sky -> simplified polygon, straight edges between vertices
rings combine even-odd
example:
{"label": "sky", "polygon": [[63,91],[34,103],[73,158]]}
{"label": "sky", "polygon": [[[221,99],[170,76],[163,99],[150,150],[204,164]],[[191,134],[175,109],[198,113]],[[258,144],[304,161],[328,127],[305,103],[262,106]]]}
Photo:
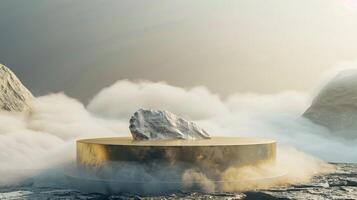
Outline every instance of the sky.
{"label": "sky", "polygon": [[68,95],[87,103],[101,89],[123,79],[138,80],[163,81],[173,85],[185,88],[202,85],[223,96],[238,92],[275,93],[287,90],[308,91],[318,82],[317,78],[326,70],[342,62],[357,60],[357,1],[353,0],[231,0],[170,0],[134,0],[74,1],[70,0],[52,1],[40,1],[2,0],[0,4],[0,62],[12,69],[28,88],[37,96],[53,92],[63,91]]}

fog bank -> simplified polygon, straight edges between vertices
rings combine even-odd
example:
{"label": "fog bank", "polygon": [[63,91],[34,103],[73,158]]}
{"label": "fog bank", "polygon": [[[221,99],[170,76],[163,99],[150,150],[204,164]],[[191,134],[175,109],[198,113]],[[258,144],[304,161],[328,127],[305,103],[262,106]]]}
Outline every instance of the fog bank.
{"label": "fog bank", "polygon": [[[4,123],[0,128],[0,175],[11,169],[36,169],[44,171],[75,162],[75,141],[80,138],[119,136],[129,136],[129,116],[140,108],[165,109],[189,119],[193,120],[213,136],[251,136],[275,139],[278,143],[278,168],[273,169],[288,172],[284,184],[300,181],[307,181],[312,175],[330,169],[322,160],[332,162],[357,162],[356,140],[345,140],[332,135],[326,128],[314,124],[301,116],[309,104],[310,99],[308,95],[294,91],[288,91],[276,94],[235,93],[223,99],[203,86],[199,86],[191,88],[182,88],[170,85],[163,82],[133,82],[126,80],[122,80],[109,87],[105,88],[94,97],[87,106],[61,93],[37,97],[34,102],[33,109],[30,114],[0,113],[0,120]],[[269,167],[261,167],[242,169],[235,169],[233,165],[221,178],[234,177],[238,178],[243,174],[250,174],[253,178],[270,172]],[[239,185],[227,186],[225,190],[238,190],[245,187]],[[192,178],[204,178],[198,171]],[[5,183],[16,179],[8,178]],[[185,175],[184,180],[191,182]],[[203,186],[210,189],[210,184]],[[190,171],[186,173],[194,173]]]}

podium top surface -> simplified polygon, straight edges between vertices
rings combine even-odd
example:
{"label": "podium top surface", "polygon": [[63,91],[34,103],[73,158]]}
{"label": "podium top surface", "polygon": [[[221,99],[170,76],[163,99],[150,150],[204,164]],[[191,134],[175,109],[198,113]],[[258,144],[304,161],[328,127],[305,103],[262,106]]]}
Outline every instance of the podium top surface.
{"label": "podium top surface", "polygon": [[81,143],[93,144],[108,145],[131,146],[226,146],[247,145],[268,144],[273,143],[277,143],[273,140],[260,138],[242,137],[213,137],[210,139],[205,139],[187,140],[179,139],[157,140],[148,140],[136,141],[131,138],[133,137],[112,137],[110,138],[99,138],[85,139],[79,140],[76,142]]}

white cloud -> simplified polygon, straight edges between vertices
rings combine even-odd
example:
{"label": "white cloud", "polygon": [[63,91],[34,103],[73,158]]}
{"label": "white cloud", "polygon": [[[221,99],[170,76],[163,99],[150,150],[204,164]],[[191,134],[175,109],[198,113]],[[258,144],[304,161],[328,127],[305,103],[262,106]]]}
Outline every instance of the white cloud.
{"label": "white cloud", "polygon": [[[131,82],[124,79],[98,93],[90,103],[87,109],[78,101],[61,94],[53,94],[36,98],[32,112],[28,115],[22,115],[10,113],[0,113],[0,120],[3,124],[0,128],[0,161],[6,161],[0,163],[0,169],[9,168],[13,169],[20,168],[45,168],[57,166],[62,163],[75,162],[75,142],[77,138],[118,136],[129,135],[128,120],[133,112],[142,107],[168,110],[179,115],[193,120],[213,135],[240,136],[249,136],[271,138],[277,140],[280,145],[292,146],[307,153],[329,161],[356,162],[357,154],[355,147],[356,141],[345,141],[336,137],[332,137],[326,129],[300,117],[302,112],[306,109],[309,100],[307,95],[292,91],[269,95],[251,94],[233,94],[222,100],[219,96],[212,93],[205,87],[196,87],[186,89],[169,85],[165,83],[141,82]],[[306,159],[310,162],[305,166],[318,166],[313,159]],[[282,148],[278,149],[283,152],[289,152]],[[294,174],[301,174],[298,170]]]}
{"label": "white cloud", "polygon": [[219,115],[225,114],[227,110],[226,106],[223,104],[218,95],[213,94],[204,87],[195,87],[188,89],[172,86],[162,82],[152,83],[154,82],[139,82],[137,83],[124,80],[118,82],[111,86],[102,90],[99,94],[95,96],[88,106],[88,110],[100,116],[123,119],[128,120],[134,112],[141,108],[148,108],[168,110],[181,116],[195,120],[210,118]]}

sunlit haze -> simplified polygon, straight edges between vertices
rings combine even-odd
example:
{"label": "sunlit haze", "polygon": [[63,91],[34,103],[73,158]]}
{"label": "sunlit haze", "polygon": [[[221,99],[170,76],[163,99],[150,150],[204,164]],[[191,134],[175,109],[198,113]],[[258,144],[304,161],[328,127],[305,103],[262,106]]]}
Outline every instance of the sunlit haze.
{"label": "sunlit haze", "polygon": [[30,1],[6,0],[1,2],[0,13],[0,62],[10,67],[35,95],[43,95],[49,92],[64,91],[69,95],[87,102],[101,89],[121,79],[164,81],[180,87],[205,86],[215,93],[225,96],[232,93],[243,92],[275,93],[285,90],[294,90],[308,92],[317,82],[317,78],[322,72],[343,62],[356,60],[357,45],[357,3],[353,0],[282,0],[264,1],[260,0],[239,1],[235,0],[227,1],[200,0],[194,1],[182,0],[164,1],[160,0],[148,1],[117,0],[99,1],[90,0],[85,3],[67,0],[55,1]]}

